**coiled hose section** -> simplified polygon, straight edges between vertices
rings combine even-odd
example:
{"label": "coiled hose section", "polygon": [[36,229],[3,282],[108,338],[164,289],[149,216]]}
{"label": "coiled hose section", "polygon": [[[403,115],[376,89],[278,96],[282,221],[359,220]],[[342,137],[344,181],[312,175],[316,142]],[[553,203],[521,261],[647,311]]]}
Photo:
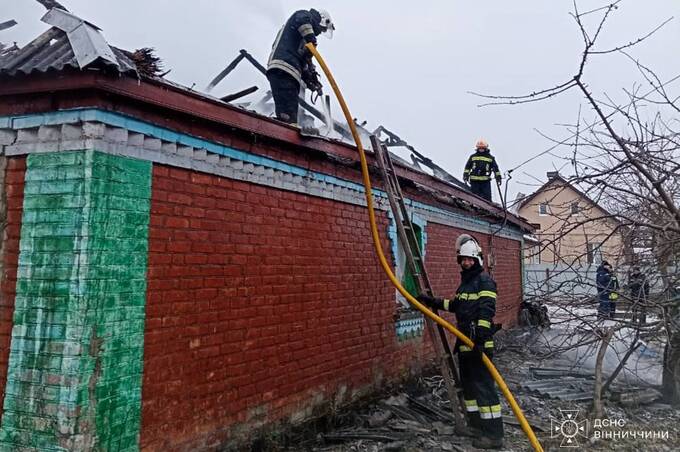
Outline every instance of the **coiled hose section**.
{"label": "coiled hose section", "polygon": [[[449,331],[470,348],[475,345],[472,341],[447,321],[435,314],[422,304],[404,289],[392,271],[382,249],[374,211],[370,178],[366,157],[359,135],[347,105],[337,84],[329,68],[313,44],[309,43],[305,46],[319,63],[333,89],[350,129],[360,155],[361,167],[372,236],[375,250],[384,271],[394,286],[408,301],[425,315]],[[482,353],[482,360],[499,387],[528,438],[535,451],[542,452],[543,449],[520,408],[503,379],[491,361],[486,355]]]}

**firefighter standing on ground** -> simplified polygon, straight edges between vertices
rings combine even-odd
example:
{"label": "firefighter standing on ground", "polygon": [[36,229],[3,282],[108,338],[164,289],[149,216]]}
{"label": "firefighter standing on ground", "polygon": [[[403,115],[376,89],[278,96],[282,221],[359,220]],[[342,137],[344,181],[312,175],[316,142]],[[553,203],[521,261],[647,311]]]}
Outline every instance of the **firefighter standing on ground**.
{"label": "firefighter standing on ground", "polygon": [[497,449],[503,447],[503,428],[500,401],[494,381],[481,359],[482,350],[491,359],[493,352],[493,334],[495,330],[493,322],[497,294],[495,281],[483,269],[482,250],[477,241],[467,234],[462,234],[456,242],[457,260],[461,267],[461,283],[453,299],[439,299],[422,294],[417,299],[428,307],[455,312],[457,324],[461,331],[476,344],[472,349],[458,340],[455,349],[459,357],[461,378],[468,421],[470,426],[477,437],[473,442],[474,447],[489,449]]}
{"label": "firefighter standing on ground", "polygon": [[324,10],[309,9],[297,11],[286,22],[277,35],[273,44],[267,67],[267,77],[270,83],[275,106],[276,117],[281,121],[297,125],[300,89],[302,85],[314,92],[321,93],[322,87],[318,79],[318,74],[312,62],[312,55],[305,46],[308,42],[317,45],[317,36],[321,34],[331,38],[335,27],[329,14]]}
{"label": "firefighter standing on ground", "polygon": [[646,323],[646,306],[650,291],[650,284],[646,274],[642,272],[639,266],[635,264],[629,276],[628,283],[630,295],[630,299],[633,304],[633,321],[638,322],[642,324]]}
{"label": "firefighter standing on ground", "polygon": [[476,144],[476,152],[470,156],[466,164],[463,176],[464,182],[469,182],[473,193],[489,201],[492,201],[491,186],[491,180],[494,176],[498,185],[500,185],[502,178],[500,171],[494,157],[491,155],[488,144],[485,140],[481,139]]}
{"label": "firefighter standing on ground", "polygon": [[611,265],[605,259],[597,269],[596,274],[596,285],[599,303],[598,310],[598,319],[613,319],[615,314],[616,304],[619,297],[618,293],[619,287],[618,279],[614,273]]}

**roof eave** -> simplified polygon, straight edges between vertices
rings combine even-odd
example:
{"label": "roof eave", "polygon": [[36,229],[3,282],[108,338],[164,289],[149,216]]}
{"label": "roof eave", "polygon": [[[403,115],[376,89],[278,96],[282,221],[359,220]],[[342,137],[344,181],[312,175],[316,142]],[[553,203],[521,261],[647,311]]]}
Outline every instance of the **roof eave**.
{"label": "roof eave", "polygon": [[[112,77],[101,71],[81,71],[73,70],[60,73],[59,77],[49,74],[16,75],[12,77],[5,76],[0,86],[0,96],[27,96],[34,97],[40,94],[49,94],[61,91],[98,90],[157,107],[170,110],[228,126],[250,133],[310,150],[333,155],[342,159],[351,159],[358,163],[358,155],[355,146],[339,141],[327,139],[302,137],[298,129],[250,111],[233,106],[183,87],[167,83],[160,79],[143,78],[140,84],[140,79],[128,77]],[[502,220],[505,215],[503,209],[476,196],[429,175],[397,164],[397,176],[432,188],[453,197],[465,201],[476,208],[486,212],[486,216]],[[532,225],[520,218],[508,212],[507,221],[523,231],[533,231]],[[374,164],[372,153],[367,156],[369,163]]]}

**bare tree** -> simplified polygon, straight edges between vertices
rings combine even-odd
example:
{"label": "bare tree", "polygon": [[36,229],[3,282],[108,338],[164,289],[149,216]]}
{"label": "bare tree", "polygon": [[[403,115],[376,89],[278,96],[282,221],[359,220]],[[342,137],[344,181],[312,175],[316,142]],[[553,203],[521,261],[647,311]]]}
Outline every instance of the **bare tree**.
{"label": "bare tree", "polygon": [[[537,252],[550,251],[559,266],[534,297],[549,298],[567,326],[564,341],[550,344],[549,352],[560,353],[578,346],[593,354],[600,343],[595,372],[600,376],[604,353],[618,335],[626,338],[626,349],[621,352],[621,363],[606,383],[597,380],[594,408],[599,412],[602,406],[600,396],[606,392],[626,361],[640,346],[640,340],[665,342],[664,384],[676,399],[680,399],[680,366],[674,364],[680,357],[680,333],[678,327],[678,272],[680,257],[680,96],[671,91],[671,84],[680,74],[665,81],[628,53],[631,47],[649,39],[671,19],[665,21],[642,36],[614,48],[599,48],[598,40],[608,20],[619,9],[619,0],[604,7],[582,12],[575,2],[572,16],[583,39],[583,51],[575,75],[562,83],[521,96],[477,95],[487,100],[483,105],[509,105],[540,101],[574,90],[580,91],[593,116],[582,116],[580,109],[576,123],[566,126],[568,138],[552,140],[555,146],[549,151],[556,160],[556,167],[565,168],[572,173],[551,192],[556,200],[550,213],[555,219],[555,227],[543,232],[541,244]],[[606,334],[602,334],[602,322],[593,316],[593,290],[569,291],[575,287],[595,289],[595,280],[582,270],[595,260],[592,254],[603,252],[623,268],[640,266],[654,287],[650,296],[622,288],[616,304],[622,313],[613,319]],[[624,101],[616,100],[605,93],[597,94],[588,85],[586,78],[587,63],[595,58],[605,58],[614,54],[622,55],[630,61],[632,72],[639,74],[641,82],[623,92]],[[558,202],[560,190],[579,190],[587,202],[581,206]],[[640,322],[639,312],[651,314],[650,322]],[[585,25],[586,19],[595,19],[593,27]]]}

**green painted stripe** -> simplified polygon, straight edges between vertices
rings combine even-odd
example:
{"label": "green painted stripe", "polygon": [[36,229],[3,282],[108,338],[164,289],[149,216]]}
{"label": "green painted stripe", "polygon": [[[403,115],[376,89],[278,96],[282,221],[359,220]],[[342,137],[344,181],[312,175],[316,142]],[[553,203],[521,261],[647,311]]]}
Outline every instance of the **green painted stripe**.
{"label": "green painted stripe", "polygon": [[138,450],[141,415],[141,393],[147,260],[151,186],[151,163],[91,151],[31,154],[27,160],[27,166],[14,318],[0,438],[0,449],[36,448],[40,450]]}

